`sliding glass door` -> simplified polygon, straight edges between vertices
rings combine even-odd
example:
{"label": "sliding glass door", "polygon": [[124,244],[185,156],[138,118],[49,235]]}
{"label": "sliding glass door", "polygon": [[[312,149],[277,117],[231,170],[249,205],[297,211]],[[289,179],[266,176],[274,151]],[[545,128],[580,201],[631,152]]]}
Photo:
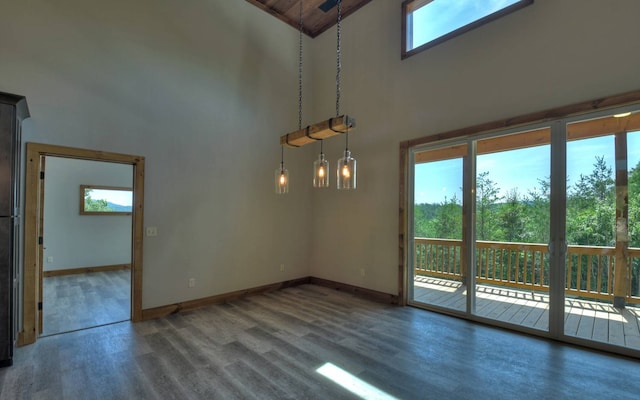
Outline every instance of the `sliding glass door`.
{"label": "sliding glass door", "polygon": [[472,319],[584,344],[597,343],[611,348],[640,351],[640,112],[640,108],[631,113],[595,112],[586,117],[574,117],[466,139],[442,147],[426,146],[410,149],[409,259],[409,303],[462,315]]}
{"label": "sliding glass door", "polygon": [[464,279],[464,266],[462,254],[463,218],[462,208],[463,160],[467,152],[465,144],[414,153],[413,184],[412,257],[413,263],[410,293],[413,301],[459,311],[466,311],[466,298],[467,292]]}
{"label": "sliding glass door", "polygon": [[481,317],[541,330],[548,330],[549,296],[549,266],[547,251],[549,239],[550,194],[550,129],[546,127],[536,130],[478,140],[477,145],[475,191],[476,195],[475,234],[476,275],[475,296],[475,314]]}
{"label": "sliding glass door", "polygon": [[638,229],[640,198],[639,188],[640,178],[640,132],[632,130],[640,120],[636,115],[622,115],[572,122],[567,125],[567,203],[566,208],[567,246],[564,334],[571,337],[640,350],[640,295],[638,291],[640,263],[640,237]]}

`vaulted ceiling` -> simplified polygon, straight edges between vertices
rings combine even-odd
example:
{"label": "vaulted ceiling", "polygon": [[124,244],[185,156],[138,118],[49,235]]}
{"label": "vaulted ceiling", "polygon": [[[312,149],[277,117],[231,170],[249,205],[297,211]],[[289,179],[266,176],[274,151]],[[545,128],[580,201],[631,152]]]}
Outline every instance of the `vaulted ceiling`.
{"label": "vaulted ceiling", "polygon": [[[337,0],[245,0],[299,30],[300,18],[299,4],[302,2],[303,9],[302,13],[303,25],[303,32],[309,36],[314,38],[336,24],[337,18]],[[341,9],[342,19],[353,13],[371,1],[372,0],[341,0]]]}

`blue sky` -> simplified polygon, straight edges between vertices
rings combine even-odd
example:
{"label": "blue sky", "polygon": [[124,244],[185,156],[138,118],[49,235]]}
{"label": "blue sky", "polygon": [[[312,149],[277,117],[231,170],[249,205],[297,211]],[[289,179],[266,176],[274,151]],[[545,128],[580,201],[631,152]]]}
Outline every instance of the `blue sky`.
{"label": "blue sky", "polygon": [[435,0],[413,12],[413,47],[415,48],[436,38],[461,27],[517,2],[519,0]]}
{"label": "blue sky", "polygon": [[[501,197],[516,187],[523,196],[533,189],[539,187],[538,179],[547,179],[550,174],[550,145],[477,156],[477,173],[489,172],[489,179],[493,180],[501,190]],[[414,12],[413,39],[415,47],[517,2],[519,0],[433,0]],[[462,196],[462,161],[458,159],[417,165],[415,172],[415,203],[440,203],[455,196],[461,200]],[[581,174],[587,175],[591,173],[597,156],[604,156],[608,165],[614,168],[614,140],[613,135],[571,142],[567,143],[567,173],[569,186],[577,182]],[[628,134],[628,169],[635,167],[640,160],[640,131]]]}
{"label": "blue sky", "polygon": [[92,200],[105,200],[114,204],[125,206],[132,206],[132,199],[133,201],[132,191],[124,190],[114,190],[98,189],[94,189],[91,194]]}
{"label": "blue sky", "polygon": [[[489,178],[494,181],[501,190],[500,196],[504,196],[509,190],[517,188],[520,194],[527,194],[530,190],[539,186],[538,179],[550,176],[550,145],[529,148],[477,156],[477,173],[489,171]],[[462,199],[462,159],[455,159],[415,165],[415,203],[440,203],[456,194],[458,199]],[[587,175],[591,173],[597,156],[604,156],[606,162],[612,169],[612,178],[615,174],[614,165],[614,139],[612,135],[596,138],[567,142],[567,165],[568,185],[573,185],[579,178],[581,174]],[[628,133],[628,169],[634,168],[640,161],[640,131]]]}

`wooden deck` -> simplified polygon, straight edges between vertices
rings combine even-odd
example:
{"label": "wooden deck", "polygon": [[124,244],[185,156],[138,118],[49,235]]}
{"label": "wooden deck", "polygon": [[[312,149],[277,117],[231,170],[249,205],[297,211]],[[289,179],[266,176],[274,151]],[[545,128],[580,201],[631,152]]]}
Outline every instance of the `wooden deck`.
{"label": "wooden deck", "polygon": [[[565,335],[572,336],[640,350],[640,307],[634,305],[621,310],[614,308],[611,304],[568,298],[565,301]],[[548,330],[549,302],[548,294],[542,293],[482,285],[476,285],[476,315],[501,321],[541,330]],[[466,287],[457,281],[421,276],[416,276],[414,280],[414,301],[436,305],[456,310],[464,311],[466,306]]]}

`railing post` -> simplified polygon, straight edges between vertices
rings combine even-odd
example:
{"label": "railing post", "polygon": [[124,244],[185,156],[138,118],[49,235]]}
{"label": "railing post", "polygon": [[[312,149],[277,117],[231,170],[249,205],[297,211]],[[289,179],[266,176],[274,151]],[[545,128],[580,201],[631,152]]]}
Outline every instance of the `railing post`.
{"label": "railing post", "polygon": [[627,132],[615,133],[616,185],[616,244],[614,278],[614,300],[613,305],[617,308],[625,308],[629,276],[628,259],[628,188],[627,155]]}

